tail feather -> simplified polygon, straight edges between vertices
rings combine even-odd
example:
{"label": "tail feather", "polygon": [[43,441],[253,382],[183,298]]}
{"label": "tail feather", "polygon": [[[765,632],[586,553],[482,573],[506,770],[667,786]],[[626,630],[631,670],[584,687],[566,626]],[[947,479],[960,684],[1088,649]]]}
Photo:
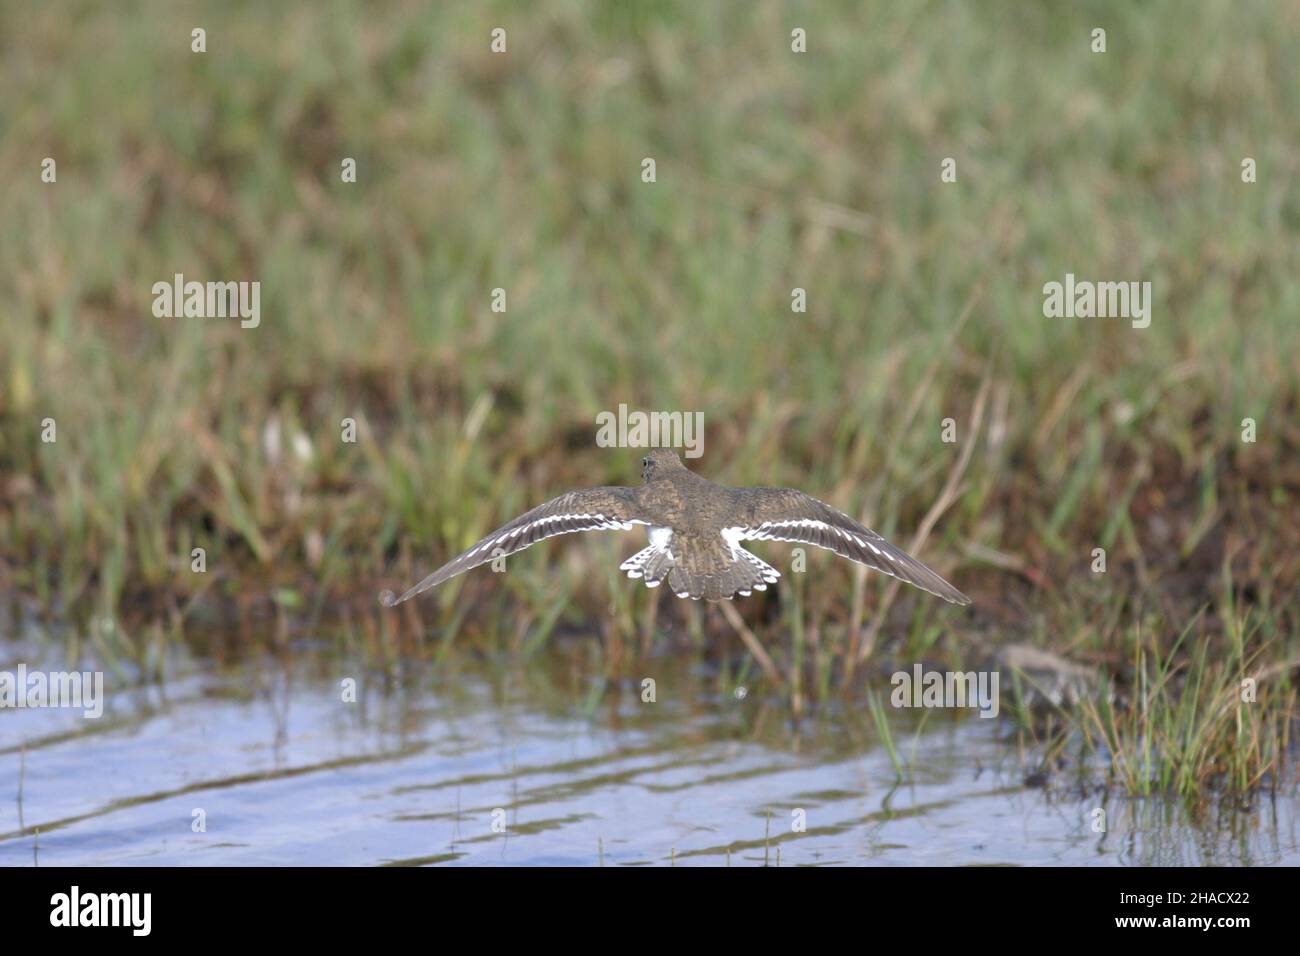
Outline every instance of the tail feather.
{"label": "tail feather", "polygon": [[678,597],[716,601],[727,600],[736,595],[748,596],[755,591],[761,591],[780,577],[780,572],[754,555],[719,538],[716,543],[693,540],[673,548],[654,544],[629,557],[620,567],[632,579],[643,579],[647,587],[654,588],[666,581],[669,587]]}
{"label": "tail feather", "polygon": [[682,556],[683,560],[674,566],[668,577],[668,584],[677,596],[716,601],[732,599],[735,595],[748,596],[754,591],[764,591],[768,584],[776,581],[780,575],[777,570],[743,549],[736,547],[734,558],[732,549],[721,540],[716,547],[695,549]]}
{"label": "tail feather", "polygon": [[655,545],[651,545],[627,559],[620,566],[620,570],[626,571],[629,578],[636,579],[644,579],[646,586],[652,588],[660,585],[673,567],[673,557],[669,551]]}

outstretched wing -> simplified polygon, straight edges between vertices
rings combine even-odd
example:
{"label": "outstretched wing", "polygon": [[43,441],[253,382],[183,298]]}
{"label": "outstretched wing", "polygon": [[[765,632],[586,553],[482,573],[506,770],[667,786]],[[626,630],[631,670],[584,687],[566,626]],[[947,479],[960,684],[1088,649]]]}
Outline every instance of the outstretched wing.
{"label": "outstretched wing", "polygon": [[744,525],[733,532],[740,540],[773,540],[803,543],[823,548],[871,568],[893,576],[953,603],[964,605],[971,603],[970,599],[947,582],[935,572],[882,537],[836,509],[796,489],[764,488],[753,490]]}
{"label": "outstretched wing", "polygon": [[516,553],[546,538],[567,533],[597,530],[629,530],[635,525],[649,524],[638,515],[637,489],[621,487],[599,487],[569,492],[523,514],[490,534],[395,599],[389,591],[380,597],[386,607],[398,604],[442,583],[454,576],[497,558]]}

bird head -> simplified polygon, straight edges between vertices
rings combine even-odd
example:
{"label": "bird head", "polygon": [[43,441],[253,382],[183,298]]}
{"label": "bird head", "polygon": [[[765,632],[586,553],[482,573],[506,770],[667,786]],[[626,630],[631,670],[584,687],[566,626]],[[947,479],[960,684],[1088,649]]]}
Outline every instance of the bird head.
{"label": "bird head", "polygon": [[648,483],[657,473],[661,475],[670,470],[684,468],[680,458],[675,451],[665,448],[655,448],[643,460],[643,479]]}

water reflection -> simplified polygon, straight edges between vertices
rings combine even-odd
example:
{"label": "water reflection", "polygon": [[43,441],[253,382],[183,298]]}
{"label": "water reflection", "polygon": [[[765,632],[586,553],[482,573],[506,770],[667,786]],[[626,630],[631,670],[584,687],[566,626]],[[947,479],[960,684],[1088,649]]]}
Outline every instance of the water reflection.
{"label": "water reflection", "polygon": [[[1035,864],[1180,865],[1300,863],[1295,796],[1257,798],[1245,809],[1209,808],[1195,813],[1180,801],[1069,795],[1024,786],[1025,771],[992,720],[930,718],[919,735],[912,715],[895,715],[894,740],[911,776],[901,783],[865,712],[842,703],[794,724],[780,703],[727,692],[698,664],[667,657],[655,662],[656,700],[643,702],[640,676],[608,684],[549,648],[525,666],[464,657],[440,668],[410,665],[394,675],[345,665],[322,654],[297,654],[290,665],[268,658],[111,694],[99,722],[58,710],[0,711],[0,862],[6,865],[167,864],[381,864],[632,865]],[[355,701],[343,700],[348,679],[355,681]],[[1097,809],[1105,811],[1105,831],[1095,831]]]}

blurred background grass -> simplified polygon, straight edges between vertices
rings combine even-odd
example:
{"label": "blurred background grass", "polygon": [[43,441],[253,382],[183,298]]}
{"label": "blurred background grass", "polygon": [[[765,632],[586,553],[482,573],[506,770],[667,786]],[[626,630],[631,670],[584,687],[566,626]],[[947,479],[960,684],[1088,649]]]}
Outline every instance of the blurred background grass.
{"label": "blurred background grass", "polygon": [[[481,631],[529,648],[563,625],[655,640],[656,627],[679,619],[698,642],[720,614],[665,602],[612,570],[631,540],[555,541],[511,560],[511,575],[471,574],[397,615],[377,608],[376,591],[408,584],[500,522],[572,486],[638,482],[639,451],[596,448],[595,415],[618,407],[705,412],[705,455],[691,466],[723,484],[796,485],[864,519],[906,547],[968,442],[976,443],[959,492],[920,553],[978,602],[969,615],[902,593],[891,618],[908,653],[957,647],[964,634],[1018,635],[1097,662],[1129,661],[1145,639],[1220,639],[1235,667],[1296,659],[1300,510],[1298,168],[1300,5],[1293,3],[654,3],[3,4],[0,8],[0,374],[0,589],[16,612],[78,623],[168,621],[175,628],[277,614],[281,629],[253,628],[254,642],[338,615],[369,636]],[[818,661],[820,681],[861,637],[864,613],[889,584],[815,554],[808,573],[738,610],[775,643],[782,668]],[[1042,286],[1070,272],[1082,279],[1152,281],[1154,321],[1044,319]],[[151,285],[180,271],[187,279],[261,281],[261,322],[153,318]],[[489,52],[492,28],[507,29],[509,53]],[[943,158],[957,158],[958,183],[939,183]],[[808,313],[791,313],[791,288],[807,289]],[[208,573],[191,573],[191,548],[207,549]],[[1094,547],[1108,549],[1107,574],[1090,573]],[[340,182],[342,158],[357,159],[358,183]],[[1259,182],[1240,182],[1244,156],[1258,161]],[[56,185],[39,181],[45,156],[58,160]],[[807,30],[808,53],[790,52],[792,28]],[[1108,53],[1088,49],[1095,26],[1107,29]],[[207,30],[207,53],[190,52],[192,28]],[[639,181],[645,156],[657,159],[657,183]],[[939,440],[946,417],[958,422],[958,445]],[[355,445],[340,441],[345,417],[360,423]],[[494,287],[508,292],[506,314],[489,309]],[[1258,422],[1258,443],[1240,441],[1245,417]],[[57,421],[57,443],[40,442],[44,418]],[[987,400],[972,434],[974,397],[985,384]]]}

